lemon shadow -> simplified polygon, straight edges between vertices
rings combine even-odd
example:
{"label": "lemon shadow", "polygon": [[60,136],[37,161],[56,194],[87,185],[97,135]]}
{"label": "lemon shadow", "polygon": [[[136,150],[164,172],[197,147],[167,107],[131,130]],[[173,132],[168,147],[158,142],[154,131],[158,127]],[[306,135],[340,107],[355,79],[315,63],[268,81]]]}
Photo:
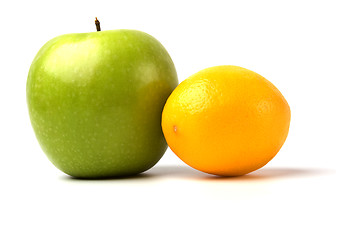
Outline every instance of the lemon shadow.
{"label": "lemon shadow", "polygon": [[242,176],[230,177],[226,177],[213,175],[201,172],[192,168],[188,166],[174,165],[176,166],[156,166],[146,172],[150,175],[160,177],[190,178],[191,179],[215,181],[251,181],[277,179],[308,177],[328,175],[332,175],[336,173],[336,171],[332,169],[306,168],[292,168],[270,167],[265,167],[250,173]]}

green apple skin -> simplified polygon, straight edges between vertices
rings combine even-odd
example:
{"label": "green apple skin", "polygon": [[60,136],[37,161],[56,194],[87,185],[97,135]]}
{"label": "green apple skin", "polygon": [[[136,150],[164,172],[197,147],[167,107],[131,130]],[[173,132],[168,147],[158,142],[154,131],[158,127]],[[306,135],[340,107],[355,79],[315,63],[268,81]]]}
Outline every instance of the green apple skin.
{"label": "green apple skin", "polygon": [[27,82],[27,101],[31,123],[41,147],[51,162],[58,168],[67,174],[79,178],[96,178],[119,177],[138,174],[149,169],[157,163],[166,150],[167,146],[161,128],[161,113],[166,100],[178,83],[175,67],[168,53],[161,43],[151,36],[143,32],[134,30],[113,30],[88,33],[68,34],[57,37],[46,43],[40,50],[33,61],[29,71]]}

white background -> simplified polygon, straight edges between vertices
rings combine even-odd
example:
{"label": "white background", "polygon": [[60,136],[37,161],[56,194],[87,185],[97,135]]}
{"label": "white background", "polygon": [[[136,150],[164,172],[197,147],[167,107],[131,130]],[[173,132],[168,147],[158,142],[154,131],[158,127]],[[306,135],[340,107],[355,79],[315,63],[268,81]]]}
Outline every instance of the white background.
{"label": "white background", "polygon": [[[225,1],[184,1],[74,1],[1,1],[0,7],[0,239],[253,239],[359,239],[359,189],[359,125],[360,9],[356,1],[309,0],[297,1]],[[26,106],[26,85],[27,73],[33,58],[42,45],[53,37],[67,33],[95,31],[94,16],[101,20],[102,30],[125,28],[142,30],[156,37],[167,49],[174,61],[180,81],[206,67],[228,64],[241,66],[261,74],[278,87],[288,101],[292,111],[292,120],[288,139],[278,155],[262,169],[243,177],[235,178],[218,178],[194,170],[186,165],[169,150],[155,167],[136,178],[88,181],[69,178],[50,163],[40,148],[31,127]]]}

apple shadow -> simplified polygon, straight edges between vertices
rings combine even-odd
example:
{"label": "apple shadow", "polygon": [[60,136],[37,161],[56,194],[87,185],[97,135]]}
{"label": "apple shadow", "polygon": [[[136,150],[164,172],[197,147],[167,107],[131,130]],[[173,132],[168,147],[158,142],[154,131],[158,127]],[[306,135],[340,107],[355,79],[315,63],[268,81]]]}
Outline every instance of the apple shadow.
{"label": "apple shadow", "polygon": [[154,176],[161,177],[189,178],[191,179],[217,181],[250,181],[286,178],[303,177],[307,177],[327,175],[333,175],[337,171],[330,169],[304,168],[291,168],[269,167],[265,167],[245,175],[233,177],[226,177],[213,175],[201,172],[190,167],[186,166],[182,166],[156,166],[146,172],[147,173]]}
{"label": "apple shadow", "polygon": [[94,181],[92,182],[101,181],[107,181],[126,180],[140,180],[150,178],[154,176],[148,174],[144,172],[139,174],[128,176],[110,177],[92,178],[81,178],[75,177],[68,175],[62,176],[61,179],[67,181],[76,181],[89,182]]}

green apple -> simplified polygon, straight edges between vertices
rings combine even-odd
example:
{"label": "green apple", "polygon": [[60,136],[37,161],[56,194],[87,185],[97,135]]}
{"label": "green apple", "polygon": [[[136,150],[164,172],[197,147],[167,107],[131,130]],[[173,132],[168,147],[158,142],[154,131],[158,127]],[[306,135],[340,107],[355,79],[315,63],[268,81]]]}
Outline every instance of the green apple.
{"label": "green apple", "polygon": [[84,178],[98,178],[134,175],[147,170],[156,164],[164,153],[167,147],[161,128],[161,112],[168,96],[178,84],[177,74],[173,63],[168,53],[161,43],[151,36],[143,32],[134,30],[112,30],[88,33],[68,34],[57,37],[46,43],[40,50],[33,61],[29,71],[27,82],[27,100],[30,118],[35,134],[43,150],[52,163],[65,173],[75,177]]}

